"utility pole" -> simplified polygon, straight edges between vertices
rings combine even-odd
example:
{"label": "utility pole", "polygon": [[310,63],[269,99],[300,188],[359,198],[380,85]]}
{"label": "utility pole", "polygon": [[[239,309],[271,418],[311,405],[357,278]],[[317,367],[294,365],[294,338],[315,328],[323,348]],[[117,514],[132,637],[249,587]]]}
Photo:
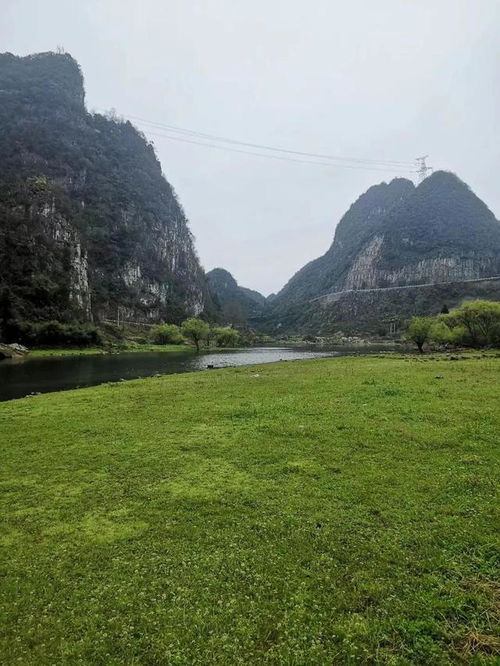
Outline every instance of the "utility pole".
{"label": "utility pole", "polygon": [[415,162],[416,162],[417,171],[419,183],[421,183],[433,169],[426,164],[426,159],[430,156],[427,155],[416,158]]}

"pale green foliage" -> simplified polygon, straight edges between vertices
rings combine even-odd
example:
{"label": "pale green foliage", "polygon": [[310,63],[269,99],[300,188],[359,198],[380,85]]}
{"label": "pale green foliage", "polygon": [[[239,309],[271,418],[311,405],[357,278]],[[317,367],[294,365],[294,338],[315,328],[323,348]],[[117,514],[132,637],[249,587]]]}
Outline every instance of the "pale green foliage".
{"label": "pale green foliage", "polygon": [[423,353],[423,347],[429,340],[433,326],[435,322],[434,318],[430,317],[415,316],[410,320],[406,334],[407,339],[415,343],[420,353]]}
{"label": "pale green foliage", "polygon": [[182,325],[182,333],[195,344],[197,352],[199,350],[200,342],[207,339],[210,334],[210,327],[208,323],[201,319],[192,317],[184,321]]}
{"label": "pale green foliage", "polygon": [[238,346],[241,342],[241,337],[238,331],[232,328],[228,327],[220,327],[215,329],[214,330],[215,339],[218,347],[233,347]]}
{"label": "pale green foliage", "polygon": [[156,344],[164,345],[165,344],[182,344],[185,340],[181,332],[179,327],[174,324],[159,324],[151,329],[150,334],[151,340]]}
{"label": "pale green foliage", "polygon": [[430,339],[438,344],[449,344],[454,342],[454,335],[452,330],[439,318],[434,322],[431,328],[430,335]]}
{"label": "pale green foliage", "polygon": [[500,340],[500,303],[481,300],[465,303],[458,308],[453,310],[448,314],[441,315],[439,321],[446,326],[451,333],[452,338],[459,343],[476,347],[499,344]]}
{"label": "pale green foliage", "polygon": [[500,303],[491,301],[478,300],[465,303],[446,314],[441,314],[436,317],[413,317],[410,321],[405,337],[416,344],[421,353],[425,344],[431,341],[441,345],[449,345],[479,347],[500,345]]}

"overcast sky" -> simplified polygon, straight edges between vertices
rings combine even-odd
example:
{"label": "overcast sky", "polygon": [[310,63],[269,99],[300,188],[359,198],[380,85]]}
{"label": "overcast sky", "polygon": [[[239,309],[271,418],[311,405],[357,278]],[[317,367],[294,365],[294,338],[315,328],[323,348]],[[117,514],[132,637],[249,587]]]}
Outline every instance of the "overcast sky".
{"label": "overcast sky", "polygon": [[[116,109],[119,114],[285,149],[377,160],[407,162],[428,153],[430,166],[456,171],[500,218],[500,0],[197,0],[0,0],[0,50],[22,55],[63,47],[79,61],[85,77],[88,109]],[[187,213],[204,268],[223,267],[231,271],[240,284],[268,293],[279,290],[298,268],[328,249],[336,224],[353,200],[372,184],[404,174],[382,167],[380,171],[323,166],[269,159],[151,136],[167,179],[173,184]]]}

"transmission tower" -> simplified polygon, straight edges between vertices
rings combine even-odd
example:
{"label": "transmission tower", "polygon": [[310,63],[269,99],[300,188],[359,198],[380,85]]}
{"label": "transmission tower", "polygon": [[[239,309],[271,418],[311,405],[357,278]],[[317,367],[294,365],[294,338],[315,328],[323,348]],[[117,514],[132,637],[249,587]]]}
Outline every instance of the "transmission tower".
{"label": "transmission tower", "polygon": [[419,183],[423,181],[432,170],[432,167],[426,165],[426,160],[429,156],[427,155],[415,159],[416,164]]}

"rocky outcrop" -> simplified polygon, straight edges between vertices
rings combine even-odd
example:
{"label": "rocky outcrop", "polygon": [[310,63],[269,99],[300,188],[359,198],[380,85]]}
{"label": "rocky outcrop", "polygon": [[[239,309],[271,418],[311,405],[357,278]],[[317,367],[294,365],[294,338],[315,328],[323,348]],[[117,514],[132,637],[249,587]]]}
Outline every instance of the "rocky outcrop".
{"label": "rocky outcrop", "polygon": [[470,280],[493,274],[497,269],[497,262],[491,257],[487,258],[479,255],[468,258],[455,256],[424,259],[413,264],[406,265],[396,270],[387,270],[376,268],[381,253],[383,242],[383,236],[376,236],[362,251],[356,259],[349,271],[344,282],[339,290],[358,290],[382,287],[454,282],[464,280]]}
{"label": "rocky outcrop", "polygon": [[211,307],[211,299],[184,212],[170,184],[165,180],[152,146],[130,123],[117,118],[88,113],[84,104],[83,78],[77,63],[67,54],[47,53],[21,58],[8,54],[0,55],[0,161],[2,168],[0,175],[0,320],[72,320],[128,319],[136,321],[181,320],[188,315],[198,315]]}
{"label": "rocky outcrop", "polygon": [[[45,234],[56,244],[63,254],[67,254],[67,271],[66,275],[70,310],[82,313],[84,319],[90,319],[92,311],[91,306],[91,292],[89,284],[89,272],[87,251],[82,247],[82,239],[80,233],[57,209],[55,197],[50,200],[40,204],[34,203],[30,205],[30,220],[41,220],[41,232]],[[43,178],[43,184],[46,189],[49,182]]]}
{"label": "rocky outcrop", "polygon": [[383,236],[375,235],[361,251],[353,262],[343,283],[342,288],[346,290],[353,289],[362,289],[375,286],[380,278],[376,267],[383,243]]}
{"label": "rocky outcrop", "polygon": [[28,349],[22,345],[18,344],[6,344],[0,343],[0,360],[11,358],[22,358],[27,355]]}
{"label": "rocky outcrop", "polygon": [[[443,299],[455,303],[477,291],[482,297],[500,298],[495,281],[488,281],[481,287],[472,286],[466,282],[500,275],[500,223],[482,201],[456,176],[447,172],[436,172],[415,188],[410,181],[400,179],[371,188],[354,203],[338,225],[332,245],[326,254],[302,268],[269,304],[265,325],[267,331],[331,331],[338,324],[353,330],[374,326],[374,322],[388,317],[404,317],[417,312],[423,314],[439,311]],[[393,287],[408,287],[413,285],[430,285],[427,290],[420,286],[420,291],[396,291]]]}

